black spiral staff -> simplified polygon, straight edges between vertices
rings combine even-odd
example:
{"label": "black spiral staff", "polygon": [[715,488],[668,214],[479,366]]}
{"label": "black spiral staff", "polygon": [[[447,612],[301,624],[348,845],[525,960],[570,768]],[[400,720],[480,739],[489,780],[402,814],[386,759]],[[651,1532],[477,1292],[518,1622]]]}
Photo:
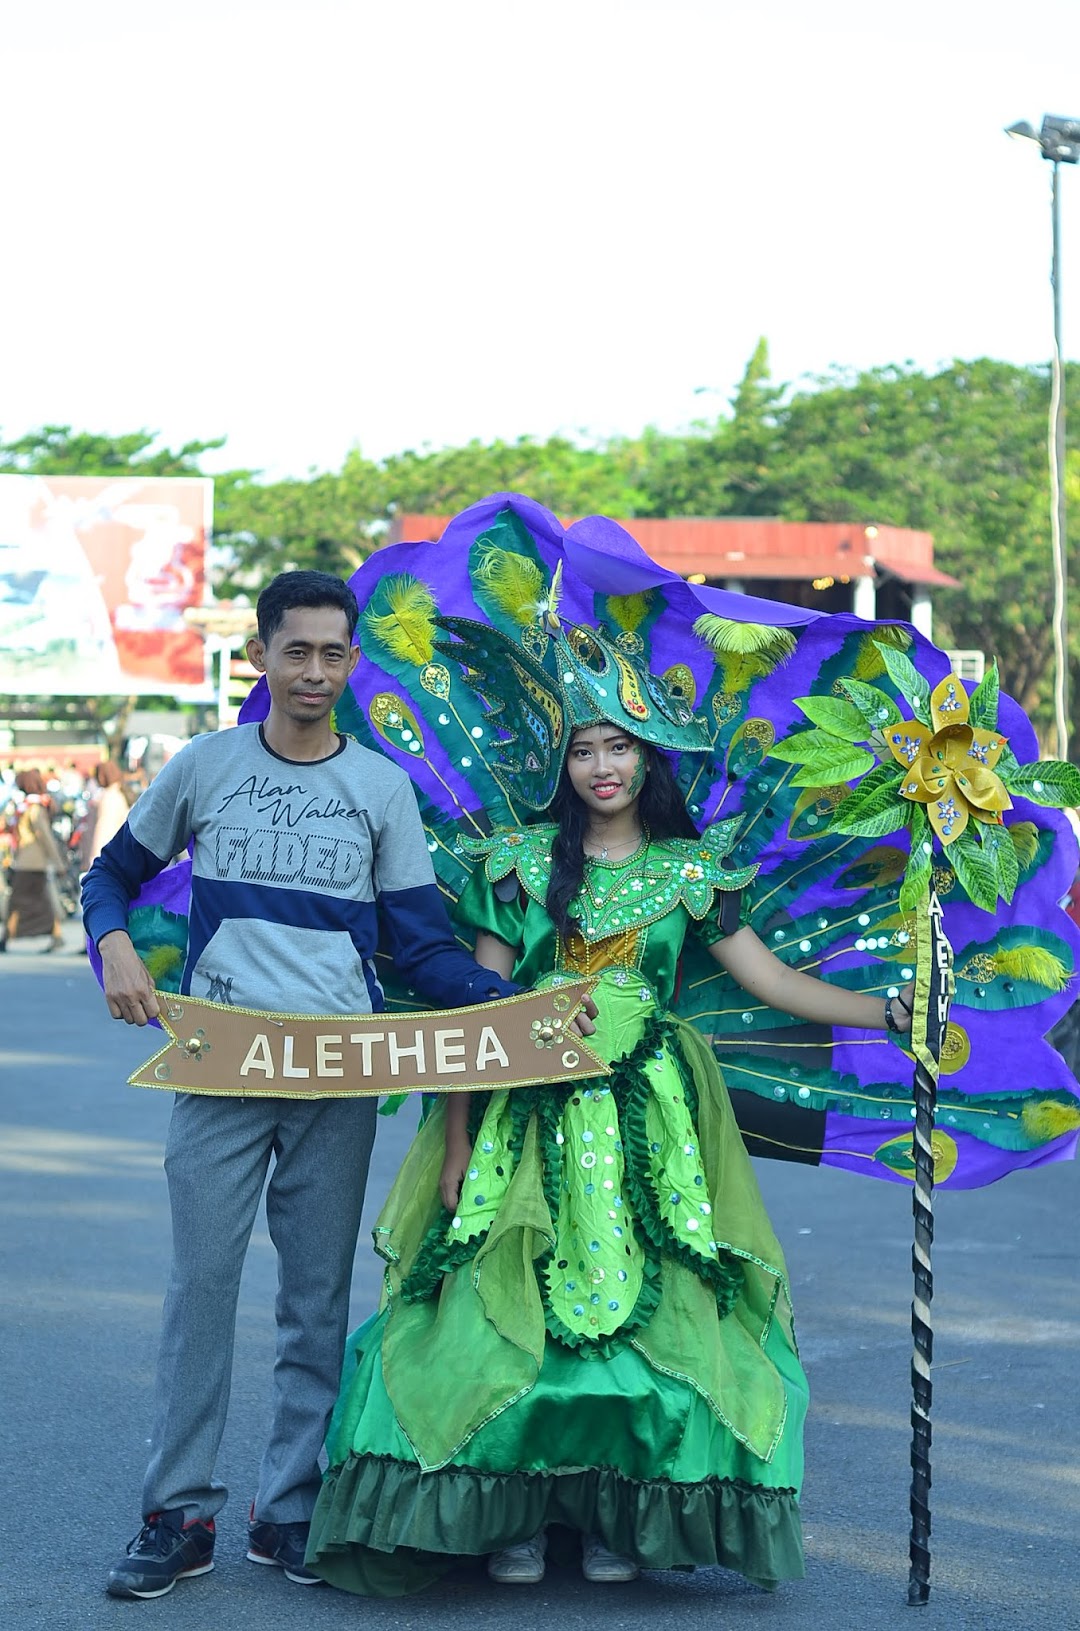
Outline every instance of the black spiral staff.
{"label": "black spiral staff", "polygon": [[[930,1539],[931,1437],[933,1330],[931,1325],[934,1161],[933,1142],[938,1066],[953,987],[952,951],[943,929],[940,902],[931,892],[926,913],[926,949],[920,948],[920,975],[912,1043],[917,1059],[914,1081],[915,1120],[913,1154],[915,1169],[913,1199],[914,1233],[912,1260],[914,1283],[911,1324],[913,1342],[911,1427],[910,1560],[907,1602],[911,1606],[926,1605],[930,1590]],[[919,1012],[920,999],[926,988],[923,970],[929,975],[925,1015]]]}

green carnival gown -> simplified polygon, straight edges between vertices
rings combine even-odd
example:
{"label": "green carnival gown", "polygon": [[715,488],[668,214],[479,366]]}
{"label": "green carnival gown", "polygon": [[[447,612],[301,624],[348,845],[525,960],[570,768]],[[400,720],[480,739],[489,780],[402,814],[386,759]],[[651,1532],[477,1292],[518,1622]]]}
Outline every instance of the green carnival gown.
{"label": "green carnival gown", "polygon": [[525,987],[552,987],[581,972],[601,972],[595,1049],[615,1066],[604,1079],[474,1094],[470,1118],[473,1152],[456,1215],[440,1204],[445,1099],[420,1127],[374,1232],[387,1266],[382,1308],[351,1339],[327,1447],[330,1465],[312,1522],[308,1563],[332,1584],[361,1594],[393,1595],[421,1588],[458,1562],[527,1539],[548,1523],[599,1534],[605,1545],[649,1568],[721,1564],[766,1587],[803,1573],[798,1499],[807,1386],[796,1352],[785,1266],[712,1053],[699,1033],[668,1013],[686,935],[716,941],[727,838],[715,827],[696,840],[647,841],[625,862],[589,861],[574,912],[579,929],[560,945],[544,907],[555,827],[539,825],[468,843],[479,863],[458,904],[458,921],[518,948],[514,976]]}

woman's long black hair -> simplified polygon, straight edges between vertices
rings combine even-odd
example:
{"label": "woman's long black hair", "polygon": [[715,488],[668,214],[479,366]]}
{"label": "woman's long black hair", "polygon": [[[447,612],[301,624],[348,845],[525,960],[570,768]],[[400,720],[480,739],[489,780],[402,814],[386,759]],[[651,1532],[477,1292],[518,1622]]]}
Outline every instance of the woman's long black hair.
{"label": "woman's long black hair", "polygon": [[[558,828],[552,849],[552,864],[545,905],[560,938],[564,938],[576,927],[568,908],[582,887],[585,859],[584,840],[588,825],[588,810],[574,789],[564,763],[559,784],[549,810]],[[646,777],[638,801],[638,811],[642,827],[654,839],[698,836],[698,831],[687,811],[668,760],[663,753],[627,733],[645,755]]]}

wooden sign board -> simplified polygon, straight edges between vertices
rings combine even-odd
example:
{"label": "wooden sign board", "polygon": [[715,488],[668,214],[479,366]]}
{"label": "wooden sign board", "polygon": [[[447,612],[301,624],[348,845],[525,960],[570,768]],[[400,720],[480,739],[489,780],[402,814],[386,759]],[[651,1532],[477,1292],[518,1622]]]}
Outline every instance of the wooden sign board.
{"label": "wooden sign board", "polygon": [[160,1022],[170,1040],[127,1079],[130,1085],[209,1095],[308,1098],[366,1096],[415,1091],[436,1093],[507,1088],[609,1074],[609,1068],[570,1027],[597,982],[594,978],[569,981],[561,985],[464,1008],[427,1013],[314,1016],[235,1008],[196,998],[159,993]]}

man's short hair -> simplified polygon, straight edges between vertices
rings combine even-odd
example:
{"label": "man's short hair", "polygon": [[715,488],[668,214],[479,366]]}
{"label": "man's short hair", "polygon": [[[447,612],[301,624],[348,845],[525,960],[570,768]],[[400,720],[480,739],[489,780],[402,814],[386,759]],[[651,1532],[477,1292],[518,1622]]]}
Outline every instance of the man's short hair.
{"label": "man's short hair", "polygon": [[341,579],[333,575],[313,570],[295,570],[278,574],[259,594],[256,610],[259,638],[266,646],[281,625],[287,612],[295,608],[315,608],[332,607],[341,610],[346,617],[350,641],[354,635],[359,615],[357,600],[351,588]]}

